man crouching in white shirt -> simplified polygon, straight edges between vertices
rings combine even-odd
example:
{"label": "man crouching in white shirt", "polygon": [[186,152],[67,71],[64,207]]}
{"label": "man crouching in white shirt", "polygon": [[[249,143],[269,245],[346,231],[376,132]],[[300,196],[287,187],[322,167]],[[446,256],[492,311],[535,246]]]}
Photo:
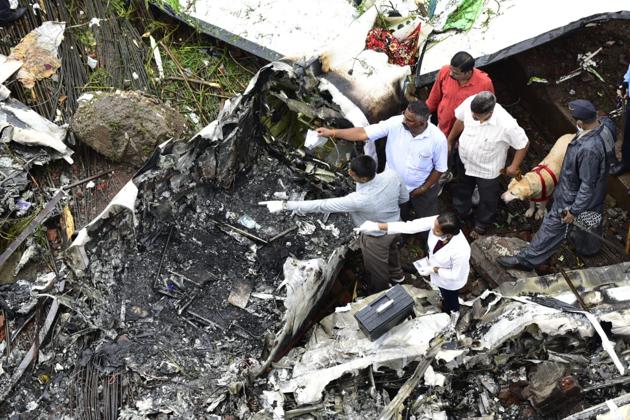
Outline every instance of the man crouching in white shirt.
{"label": "man crouching in white shirt", "polygon": [[460,227],[460,221],[454,213],[447,212],[440,215],[421,218],[406,222],[379,223],[368,221],[362,224],[358,230],[364,232],[385,231],[389,235],[402,234],[410,234],[429,231],[427,243],[428,247],[428,257],[415,263],[421,276],[430,276],[431,283],[439,288],[443,301],[443,312],[450,314],[456,313],[455,318],[459,315],[459,302],[458,291],[466,285],[470,269],[470,262],[471,248]]}
{"label": "man crouching in white shirt", "polygon": [[[376,175],[376,162],[370,157],[365,155],[354,158],[351,162],[348,174],[356,184],[356,191],[342,197],[317,200],[295,201],[265,201],[258,204],[266,205],[270,212],[274,213],[286,210],[293,210],[306,213],[319,212],[319,213],[348,212],[352,218],[355,226],[360,226],[365,220],[375,220],[383,222],[400,221],[400,214],[399,205],[409,201],[409,195],[407,189],[397,174],[389,169]],[[400,261],[398,245],[400,236],[390,236],[378,231],[360,234],[360,243],[365,269],[368,276],[367,281],[368,293],[375,293],[388,288],[390,282],[403,282],[404,274],[400,266]]]}

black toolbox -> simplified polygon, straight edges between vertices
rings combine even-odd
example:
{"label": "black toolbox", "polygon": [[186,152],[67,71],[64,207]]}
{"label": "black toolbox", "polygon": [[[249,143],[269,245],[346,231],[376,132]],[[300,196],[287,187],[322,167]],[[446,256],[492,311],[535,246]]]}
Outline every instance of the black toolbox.
{"label": "black toolbox", "polygon": [[401,285],[397,285],[384,293],[370,304],[354,315],[358,322],[360,329],[373,341],[377,339],[406,318],[413,314],[414,300]]}

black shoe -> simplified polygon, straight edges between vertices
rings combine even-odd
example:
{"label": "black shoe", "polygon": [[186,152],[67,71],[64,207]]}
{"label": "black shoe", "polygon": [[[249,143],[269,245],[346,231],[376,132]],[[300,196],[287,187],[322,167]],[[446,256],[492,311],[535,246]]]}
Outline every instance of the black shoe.
{"label": "black shoe", "polygon": [[0,27],[4,27],[8,26],[23,16],[27,10],[27,7],[19,7],[13,10],[4,11],[0,12]]}
{"label": "black shoe", "polygon": [[617,176],[627,172],[630,170],[630,168],[624,165],[624,164],[620,162],[610,166],[609,173],[610,175]]}
{"label": "black shoe", "polygon": [[516,269],[526,271],[532,271],[534,268],[534,266],[526,262],[522,261],[516,256],[500,256],[496,258],[496,262],[503,267],[509,269]]}

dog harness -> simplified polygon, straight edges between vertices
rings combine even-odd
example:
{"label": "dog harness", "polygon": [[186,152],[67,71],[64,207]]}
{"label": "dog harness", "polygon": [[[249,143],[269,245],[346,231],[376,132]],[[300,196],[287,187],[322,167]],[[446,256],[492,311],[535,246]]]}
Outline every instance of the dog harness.
{"label": "dog harness", "polygon": [[556,176],[553,172],[546,164],[542,163],[534,167],[532,171],[537,174],[540,179],[542,188],[541,194],[541,198],[530,198],[531,201],[536,202],[542,202],[547,200],[551,197],[547,195],[547,191],[546,184],[541,172],[544,170],[549,174],[552,180],[554,185],[554,190],[558,183],[558,181]]}

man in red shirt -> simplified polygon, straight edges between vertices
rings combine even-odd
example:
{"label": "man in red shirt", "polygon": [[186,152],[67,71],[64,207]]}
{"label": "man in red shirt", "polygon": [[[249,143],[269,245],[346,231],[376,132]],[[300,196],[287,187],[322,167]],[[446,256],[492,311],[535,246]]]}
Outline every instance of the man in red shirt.
{"label": "man in red shirt", "polygon": [[474,67],[475,63],[474,59],[469,53],[461,51],[455,54],[452,58],[450,64],[442,67],[439,72],[426,103],[431,113],[437,110],[438,126],[443,133],[448,137],[455,121],[454,111],[466,98],[483,91],[489,91],[494,93],[494,87],[492,81],[486,73]]}

